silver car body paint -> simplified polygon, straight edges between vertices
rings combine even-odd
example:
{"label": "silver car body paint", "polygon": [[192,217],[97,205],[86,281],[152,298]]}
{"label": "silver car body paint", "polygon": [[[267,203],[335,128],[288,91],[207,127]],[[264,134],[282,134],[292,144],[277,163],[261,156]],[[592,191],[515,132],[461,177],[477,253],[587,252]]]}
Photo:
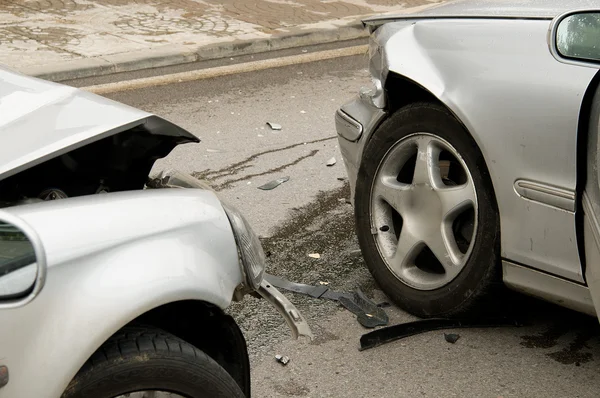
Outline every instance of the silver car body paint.
{"label": "silver car body paint", "polygon": [[75,88],[30,77],[0,67],[0,142],[11,144],[0,146],[0,180],[71,150],[150,121],[154,124],[161,124],[169,128],[176,128],[180,134],[193,136],[169,122],[151,114]]}
{"label": "silver car body paint", "polygon": [[136,317],[155,307],[180,300],[201,300],[225,308],[230,304],[235,289],[243,280],[235,240],[228,219],[215,193],[204,190],[163,189],[96,195],[15,207],[4,209],[21,218],[37,232],[45,249],[48,263],[46,283],[37,297],[25,306],[0,311],[1,362],[10,369],[10,383],[0,390],[0,398],[41,397],[58,398],[81,366],[106,339]]}
{"label": "silver car body paint", "polygon": [[378,23],[409,18],[419,19],[428,18],[508,18],[551,19],[563,12],[571,10],[594,7],[598,6],[597,0],[565,0],[561,1],[539,0],[462,0],[447,2],[409,14],[388,14],[369,18],[364,21]]}
{"label": "silver car body paint", "polygon": [[[496,194],[501,218],[501,244],[503,257],[576,282],[584,282],[576,238],[574,211],[564,210],[572,205],[563,201],[576,189],[576,152],[578,117],[583,96],[597,70],[558,62],[549,51],[546,39],[551,19],[441,18],[408,19],[386,23],[373,33],[372,38],[382,49],[382,63],[370,66],[371,72],[384,84],[390,71],[413,81],[433,94],[453,112],[475,139],[485,158]],[[340,147],[345,159],[352,187],[354,186],[364,147],[385,113],[362,96],[356,100],[342,107],[342,111],[363,125],[364,131],[359,140],[354,143],[340,137]],[[535,201],[518,194],[513,186],[518,179],[530,182],[529,186],[541,185],[546,193],[554,191],[561,193],[562,208]],[[566,2],[542,15],[551,17],[571,6]],[[570,5],[581,6],[589,2],[574,2]],[[478,10],[470,15],[484,15],[484,11]],[[392,92],[388,94],[401,97],[402,93]],[[441,7],[428,12],[433,16]],[[527,15],[522,10],[513,15]],[[452,14],[461,14],[456,8]],[[460,12],[467,14],[468,7]],[[338,129],[345,128],[338,122]]]}

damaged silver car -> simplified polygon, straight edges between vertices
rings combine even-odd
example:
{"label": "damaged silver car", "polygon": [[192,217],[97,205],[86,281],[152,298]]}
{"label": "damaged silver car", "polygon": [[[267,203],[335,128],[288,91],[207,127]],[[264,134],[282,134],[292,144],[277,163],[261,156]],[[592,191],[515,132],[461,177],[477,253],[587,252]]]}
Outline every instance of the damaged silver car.
{"label": "damaged silver car", "polygon": [[0,398],[31,397],[62,398],[108,398],[124,396],[250,397],[250,370],[245,338],[233,318],[224,312],[233,300],[240,300],[247,294],[264,297],[280,311],[295,335],[310,335],[310,329],[297,309],[284,296],[263,280],[265,258],[260,242],[242,215],[198,180],[175,171],[148,178],[155,160],[167,156],[176,145],[199,142],[194,135],[159,117],[77,89],[25,76],[0,68],[0,308]]}
{"label": "damaged silver car", "polygon": [[358,238],[367,266],[384,291],[405,310],[422,317],[462,316],[489,311],[492,306],[507,304],[500,294],[504,286],[595,316],[600,309],[600,222],[600,197],[598,166],[600,106],[600,12],[597,2],[588,0],[550,1],[497,1],[453,1],[411,14],[374,17],[363,22],[370,29],[369,68],[373,84],[336,113],[337,130],[354,197]]}

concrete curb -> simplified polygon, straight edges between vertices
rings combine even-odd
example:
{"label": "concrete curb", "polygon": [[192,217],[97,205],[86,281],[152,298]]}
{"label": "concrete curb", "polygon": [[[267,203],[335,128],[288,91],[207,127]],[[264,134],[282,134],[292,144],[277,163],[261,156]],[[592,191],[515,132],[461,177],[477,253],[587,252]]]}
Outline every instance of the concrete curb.
{"label": "concrete curb", "polygon": [[59,81],[105,75],[115,73],[182,64],[205,60],[261,53],[269,51],[341,41],[367,37],[368,33],[359,20],[350,24],[333,29],[326,29],[298,30],[289,33],[274,35],[268,38],[247,40],[236,40],[199,46],[195,49],[188,47],[172,45],[151,50],[137,51],[117,54],[104,57],[96,57],[31,67],[21,68],[19,72],[52,81]]}

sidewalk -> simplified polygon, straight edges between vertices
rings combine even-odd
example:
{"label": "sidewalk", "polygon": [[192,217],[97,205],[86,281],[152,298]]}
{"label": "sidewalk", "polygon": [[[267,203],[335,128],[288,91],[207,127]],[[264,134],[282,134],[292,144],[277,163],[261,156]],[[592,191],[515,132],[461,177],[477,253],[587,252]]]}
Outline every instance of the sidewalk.
{"label": "sidewalk", "polygon": [[43,77],[50,80],[62,80],[211,59],[356,38],[367,35],[359,22],[362,17],[374,14],[401,12],[436,4],[436,0],[96,0],[0,0],[0,63],[27,74]]}

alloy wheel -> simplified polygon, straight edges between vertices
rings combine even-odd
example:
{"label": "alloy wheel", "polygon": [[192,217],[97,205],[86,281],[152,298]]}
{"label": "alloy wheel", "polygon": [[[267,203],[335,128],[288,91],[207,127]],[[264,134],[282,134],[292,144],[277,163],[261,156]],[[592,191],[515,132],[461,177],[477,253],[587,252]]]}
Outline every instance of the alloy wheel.
{"label": "alloy wheel", "polygon": [[477,197],[471,173],[456,149],[442,138],[426,133],[416,133],[408,136],[397,142],[385,155],[379,166],[372,184],[370,209],[371,229],[378,250],[388,269],[403,283],[418,290],[431,290],[439,288],[454,280],[466,264],[475,242],[478,212]]}

